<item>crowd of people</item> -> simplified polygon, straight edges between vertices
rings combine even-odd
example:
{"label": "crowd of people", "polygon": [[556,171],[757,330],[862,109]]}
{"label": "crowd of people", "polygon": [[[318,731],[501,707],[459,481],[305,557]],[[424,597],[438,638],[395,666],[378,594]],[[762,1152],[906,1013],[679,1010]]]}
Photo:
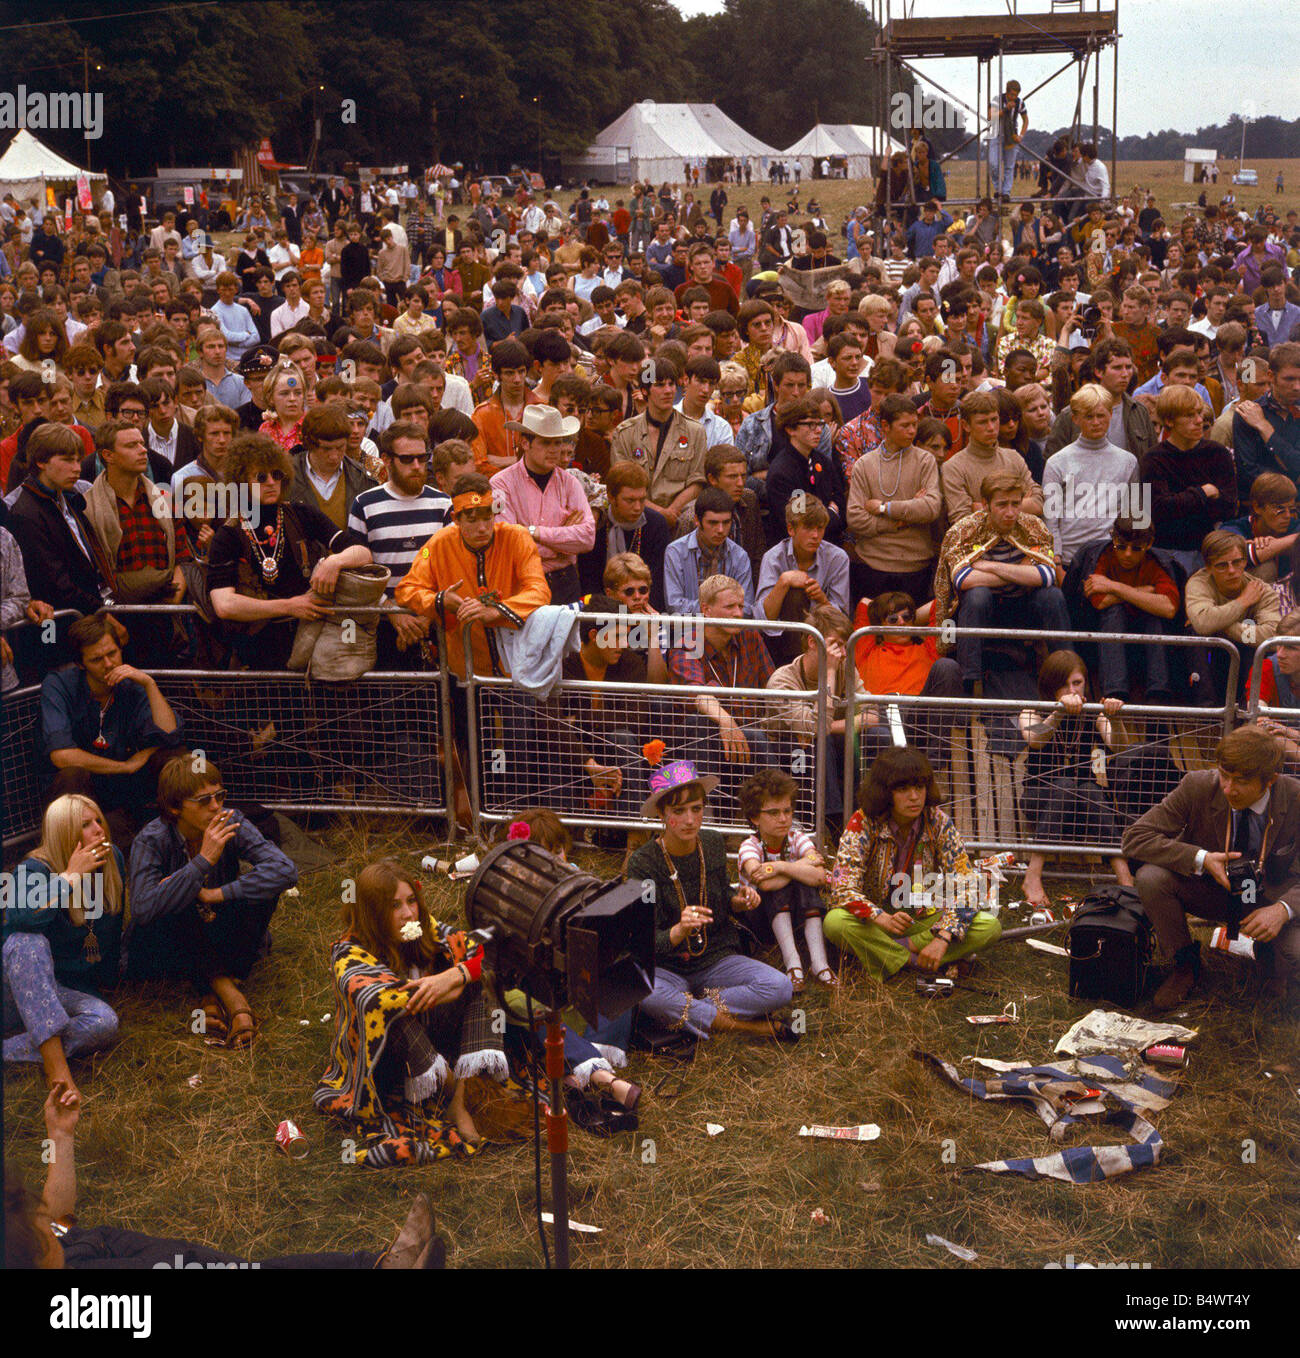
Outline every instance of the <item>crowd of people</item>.
{"label": "crowd of people", "polygon": [[[932,198],[927,192],[889,217],[858,207],[838,243],[816,205],[762,197],[758,208],[639,183],[611,202],[584,189],[568,212],[521,184],[513,200],[469,182],[463,216],[417,195],[364,212],[332,182],[292,213],[256,212],[228,252],[173,212],[135,239],[105,218],[0,211],[0,455],[5,691],[39,684],[44,810],[39,846],[18,866],[42,905],[5,914],[5,1059],[41,1063],[51,1085],[76,1094],[69,1059],[112,1043],[118,1019],[99,991],[122,978],[174,977],[197,987],[210,1038],[247,1050],[258,1028],[247,986],[279,897],[297,878],[260,807],[228,805],[218,763],[268,757],[295,718],[236,703],[229,749],[197,748],[151,672],[276,671],[305,664],[338,726],[373,726],[394,770],[407,758],[400,720],[365,710],[358,675],[450,672],[458,804],[471,757],[466,674],[579,680],[519,706],[494,771],[521,811],[511,828],[567,858],[572,821],[639,818],[660,829],[627,845],[626,875],[654,883],[656,976],[643,1019],[664,1028],[798,1040],[780,1012],[806,983],[839,984],[827,942],[876,979],[962,964],[1000,933],[972,890],[939,900],[906,885],[916,873],[975,881],[978,873],[942,800],[950,731],[984,698],[1024,701],[986,719],[996,749],[1025,765],[1023,808],[1034,842],[1109,845],[1115,879],[1140,893],[1176,966],[1155,1000],[1171,1008],[1197,979],[1186,914],[1232,919],[1228,868],[1241,856],[1258,866],[1262,896],[1241,921],[1271,992],[1284,996],[1299,964],[1300,621],[1295,580],[1300,439],[1300,240],[1295,213],[1205,211],[1166,223],[1152,200],[1096,198],[1063,217],[1039,199],[983,201],[967,216]],[[474,1153],[484,1119],[510,1125],[510,1101],[485,1090],[528,1064],[485,1019],[478,944],[429,916],[419,880],[386,862],[365,868],[330,960],[339,1020],[316,1107],[358,1131],[364,1164],[383,1165]],[[639,1089],[614,1073],[630,1033],[616,1024],[568,1034],[576,1117],[605,1132],[634,1124]],[[1125,709],[1256,701],[1262,714],[1182,778],[1158,725]],[[812,840],[802,788],[824,682],[832,852]],[[319,638],[359,588],[380,610],[366,645]],[[704,826],[709,801],[750,825],[733,882],[722,836]],[[1046,905],[1045,855],[1031,854],[1024,894]],[[965,711],[888,703],[889,697],[971,699]],[[748,954],[751,934],[773,942],[779,967]],[[681,701],[645,700],[644,684],[679,686]],[[524,1019],[512,1035],[526,1055],[537,1037]]]}

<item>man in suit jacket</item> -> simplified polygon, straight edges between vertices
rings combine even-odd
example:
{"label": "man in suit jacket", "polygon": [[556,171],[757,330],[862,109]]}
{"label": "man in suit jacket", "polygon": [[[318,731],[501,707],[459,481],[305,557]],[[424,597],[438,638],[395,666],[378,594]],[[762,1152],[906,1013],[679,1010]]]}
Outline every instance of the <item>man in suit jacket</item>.
{"label": "man in suit jacket", "polygon": [[[1187,927],[1187,912],[1218,922],[1240,917],[1240,933],[1253,940],[1267,995],[1283,999],[1300,969],[1300,780],[1279,775],[1282,758],[1279,742],[1255,725],[1239,727],[1220,742],[1216,752],[1217,769],[1188,774],[1163,801],[1130,826],[1123,836],[1124,855],[1141,861],[1135,885],[1163,948],[1174,953],[1174,969],[1152,999],[1156,1010],[1170,1009],[1182,1003],[1200,974],[1200,952]],[[1239,905],[1229,891],[1228,867],[1241,860],[1258,865],[1258,886],[1242,892]]]}

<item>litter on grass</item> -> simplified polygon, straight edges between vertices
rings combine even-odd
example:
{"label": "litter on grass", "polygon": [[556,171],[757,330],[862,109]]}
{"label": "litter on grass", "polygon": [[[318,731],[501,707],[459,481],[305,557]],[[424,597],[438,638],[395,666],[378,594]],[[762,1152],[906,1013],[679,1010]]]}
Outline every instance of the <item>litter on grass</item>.
{"label": "litter on grass", "polygon": [[710,1122],[706,1124],[705,1130],[710,1137],[714,1137],[720,1134],[726,1130],[724,1125]]}
{"label": "litter on grass", "polygon": [[954,1243],[939,1235],[927,1233],[926,1238],[926,1244],[943,1247],[956,1257],[965,1262],[972,1262],[978,1258],[977,1252],[971,1249]]}
{"label": "litter on grass", "polygon": [[1076,1022],[1055,1045],[1055,1052],[1069,1056],[1081,1056],[1109,1052],[1141,1051],[1162,1043],[1184,1044],[1197,1038],[1197,1031],[1174,1023],[1148,1021],[1114,1011],[1095,1009]]}
{"label": "litter on grass", "polygon": [[863,1142],[870,1141],[880,1138],[881,1128],[875,1124],[861,1124],[854,1126],[827,1126],[814,1124],[800,1127],[798,1135],[802,1137],[812,1137]]}
{"label": "litter on grass", "polygon": [[[570,1218],[568,1223],[569,1231],[581,1234],[594,1234],[603,1232],[603,1228],[577,1222]],[[554,1225],[554,1215],[549,1212],[541,1212],[541,1220],[548,1225]]]}
{"label": "litter on grass", "polygon": [[1055,956],[1068,958],[1070,954],[1067,949],[1058,945],[1049,943],[1036,937],[1028,937],[1023,941],[1031,948]]}

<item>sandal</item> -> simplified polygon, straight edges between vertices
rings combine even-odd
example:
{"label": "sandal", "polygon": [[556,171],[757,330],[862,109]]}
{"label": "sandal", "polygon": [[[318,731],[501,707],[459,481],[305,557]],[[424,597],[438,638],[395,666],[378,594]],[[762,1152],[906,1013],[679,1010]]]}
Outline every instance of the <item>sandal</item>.
{"label": "sandal", "polygon": [[840,986],[839,976],[829,965],[819,971],[813,973],[813,979],[827,988],[836,988]]}
{"label": "sandal", "polygon": [[768,1018],[768,1022],[771,1029],[773,1038],[781,1045],[796,1045],[801,1039],[801,1034],[794,1030],[790,1023],[781,1019]]}
{"label": "sandal", "polygon": [[802,968],[795,966],[786,969],[787,973],[792,985],[792,991],[796,994],[803,993],[805,986],[805,976]]}
{"label": "sandal", "polygon": [[229,1033],[229,1024],[223,1006],[215,997],[203,1005],[204,1027],[201,1037],[214,1039],[215,1043],[223,1044]]}
{"label": "sandal", "polygon": [[[253,1044],[258,1027],[257,1021],[251,1010],[247,1008],[239,1008],[230,1014],[230,1029],[226,1044],[229,1049],[237,1051],[248,1051]],[[251,1022],[248,1027],[234,1028],[235,1020],[242,1016],[247,1016]]]}

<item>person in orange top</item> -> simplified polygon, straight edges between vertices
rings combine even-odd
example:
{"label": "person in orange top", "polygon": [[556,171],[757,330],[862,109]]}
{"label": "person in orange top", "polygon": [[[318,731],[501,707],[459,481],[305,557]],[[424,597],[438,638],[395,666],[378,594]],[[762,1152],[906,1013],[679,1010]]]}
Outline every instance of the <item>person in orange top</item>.
{"label": "person in orange top", "polygon": [[526,383],[532,360],[528,351],[517,339],[502,339],[491,347],[491,367],[499,383],[498,391],[475,408],[471,417],[479,432],[473,443],[476,471],[489,477],[518,461],[522,450],[516,435],[507,425],[520,420],[525,406],[539,401]]}
{"label": "person in orange top", "polygon": [[[935,636],[882,633],[859,638],[854,657],[865,691],[870,695],[913,695],[922,697],[951,698],[964,696],[960,668],[955,661],[938,655]],[[918,627],[915,601],[903,591],[889,591],[858,604],[854,627]],[[944,720],[944,710],[903,706],[897,709],[908,744],[919,746],[935,762],[942,760],[942,737],[952,719]],[[872,708],[859,735],[861,758],[864,764],[895,741],[888,708]]]}
{"label": "person in orange top", "polygon": [[452,524],[437,531],[426,543],[394,593],[395,603],[422,616],[439,619],[445,628],[449,663],[457,677],[465,675],[464,629],[474,622],[471,651],[476,674],[504,675],[509,672],[495,634],[501,627],[518,628],[537,608],[551,601],[537,545],[525,526],[496,522],[489,480],[477,473],[466,473],[454,482],[452,500]]}
{"label": "person in orange top", "polygon": [[305,296],[307,283],[320,280],[324,261],[324,250],[317,242],[316,233],[308,228],[304,228],[302,245],[300,249],[298,271],[301,275]]}

